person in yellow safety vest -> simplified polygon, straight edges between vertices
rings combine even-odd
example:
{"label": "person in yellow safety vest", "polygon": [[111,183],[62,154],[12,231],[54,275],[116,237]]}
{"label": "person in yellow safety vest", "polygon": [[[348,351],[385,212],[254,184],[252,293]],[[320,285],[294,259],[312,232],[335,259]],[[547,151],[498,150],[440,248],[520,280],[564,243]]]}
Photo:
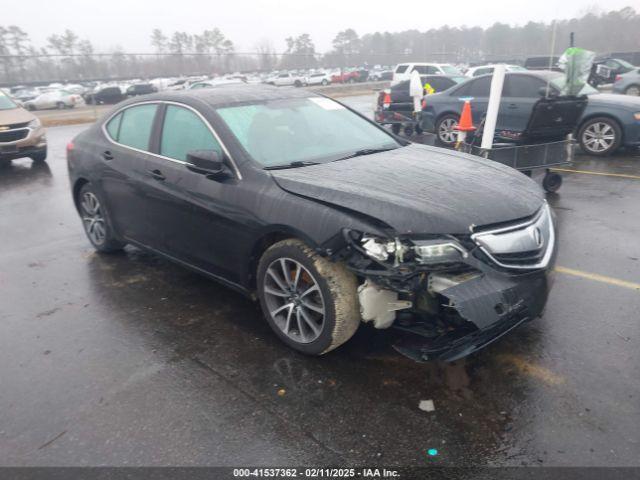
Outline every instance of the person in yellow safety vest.
{"label": "person in yellow safety vest", "polygon": [[424,93],[425,95],[429,95],[435,93],[435,90],[428,82],[424,84]]}

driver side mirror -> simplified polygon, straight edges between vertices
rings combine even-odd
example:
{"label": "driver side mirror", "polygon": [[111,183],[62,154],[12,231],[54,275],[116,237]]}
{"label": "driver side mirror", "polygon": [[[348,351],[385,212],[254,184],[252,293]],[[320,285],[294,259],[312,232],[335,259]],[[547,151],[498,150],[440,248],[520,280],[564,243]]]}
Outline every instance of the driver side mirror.
{"label": "driver side mirror", "polygon": [[206,175],[221,175],[225,170],[225,165],[221,154],[214,150],[195,150],[187,153],[187,157],[186,159],[187,163],[186,167],[190,170],[194,172]]}

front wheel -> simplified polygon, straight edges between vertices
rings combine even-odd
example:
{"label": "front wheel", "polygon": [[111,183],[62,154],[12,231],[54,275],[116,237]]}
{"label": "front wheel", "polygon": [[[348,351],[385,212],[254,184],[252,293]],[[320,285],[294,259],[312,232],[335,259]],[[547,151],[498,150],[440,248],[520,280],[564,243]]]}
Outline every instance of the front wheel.
{"label": "front wheel", "polygon": [[558,191],[562,184],[562,177],[560,174],[553,172],[547,172],[543,178],[542,185],[545,190],[550,193],[554,193]]}
{"label": "front wheel", "polygon": [[323,86],[327,86],[329,83],[327,79],[323,79],[321,83]]}
{"label": "front wheel", "polygon": [[401,125],[399,124],[392,124],[391,129],[394,135],[399,135],[401,130]]}
{"label": "front wheel", "polygon": [[320,256],[300,240],[288,239],[276,243],[265,252],[259,263],[257,275],[258,294],[263,312],[270,326],[279,338],[290,347],[308,355],[321,355],[341,345],[351,338],[358,328],[360,320],[356,277],[342,264],[332,262]]}
{"label": "front wheel", "polygon": [[439,119],[436,124],[436,132],[438,141],[445,146],[453,146],[457,140],[457,132],[455,128],[458,124],[458,116],[451,114],[447,114]]}
{"label": "front wheel", "polygon": [[581,147],[585,153],[597,156],[606,156],[611,154],[620,147],[622,139],[622,132],[617,122],[607,117],[598,117],[586,121],[579,129],[578,137]]}
{"label": "front wheel", "polygon": [[98,195],[90,183],[86,183],[79,191],[77,201],[78,209],[81,216],[86,235],[91,243],[97,251],[105,253],[111,253],[121,250],[126,244],[117,239],[113,230],[106,207],[100,200]]}
{"label": "front wheel", "polygon": [[47,155],[47,149],[45,146],[45,148],[32,155],[31,156],[32,161],[36,163],[42,163],[46,161]]}
{"label": "front wheel", "polygon": [[62,110],[66,108],[66,106],[64,102],[58,102],[56,105],[56,107],[57,109]]}

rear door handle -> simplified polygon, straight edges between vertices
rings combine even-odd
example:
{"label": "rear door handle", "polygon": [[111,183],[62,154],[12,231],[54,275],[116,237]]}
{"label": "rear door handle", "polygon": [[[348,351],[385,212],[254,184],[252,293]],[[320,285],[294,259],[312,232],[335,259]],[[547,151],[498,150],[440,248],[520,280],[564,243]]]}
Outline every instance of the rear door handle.
{"label": "rear door handle", "polygon": [[108,151],[104,151],[102,154],[103,159],[107,161],[113,160],[113,154],[110,152],[112,151],[106,150]]}
{"label": "rear door handle", "polygon": [[156,169],[149,171],[149,173],[153,179],[160,181],[164,181],[166,178],[162,173],[160,170]]}
{"label": "rear door handle", "polygon": [[508,103],[508,108],[511,109],[516,109],[518,108],[518,104],[514,103],[510,103],[509,105]]}

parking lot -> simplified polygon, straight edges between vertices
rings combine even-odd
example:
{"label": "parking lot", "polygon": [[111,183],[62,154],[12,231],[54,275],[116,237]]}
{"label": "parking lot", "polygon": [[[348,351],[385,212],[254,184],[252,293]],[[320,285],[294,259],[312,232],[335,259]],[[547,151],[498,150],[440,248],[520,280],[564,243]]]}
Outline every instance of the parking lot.
{"label": "parking lot", "polygon": [[[564,184],[557,194],[547,196],[558,218],[560,242],[555,283],[544,315],[473,356],[451,364],[413,362],[392,350],[387,332],[363,327],[347,345],[321,358],[303,357],[279,342],[261,316],[258,305],[228,289],[152,255],[128,247],[125,254],[96,255],[86,239],[71,200],[65,164],[65,146],[86,124],[49,128],[49,162],[38,166],[25,159],[0,168],[0,459],[2,465],[337,465],[640,466],[640,385],[638,381],[640,329],[640,151],[626,151],[609,158],[581,157],[563,172]],[[340,99],[356,109],[371,115],[372,95]],[[435,412],[420,411],[418,403],[433,399]],[[414,139],[430,143],[428,136]]]}

